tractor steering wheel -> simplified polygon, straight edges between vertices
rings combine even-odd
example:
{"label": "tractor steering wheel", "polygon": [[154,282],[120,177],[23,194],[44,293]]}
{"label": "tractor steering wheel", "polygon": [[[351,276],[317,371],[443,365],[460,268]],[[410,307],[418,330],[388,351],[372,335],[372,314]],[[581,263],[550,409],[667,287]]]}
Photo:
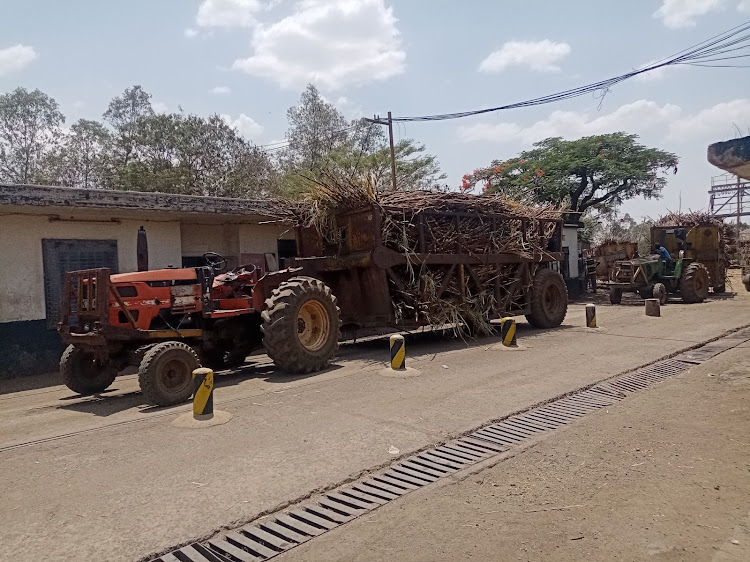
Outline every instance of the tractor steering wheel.
{"label": "tractor steering wheel", "polygon": [[217,253],[213,252],[208,252],[203,254],[203,258],[206,262],[209,267],[213,270],[215,274],[221,273],[225,271],[228,264],[226,258]]}

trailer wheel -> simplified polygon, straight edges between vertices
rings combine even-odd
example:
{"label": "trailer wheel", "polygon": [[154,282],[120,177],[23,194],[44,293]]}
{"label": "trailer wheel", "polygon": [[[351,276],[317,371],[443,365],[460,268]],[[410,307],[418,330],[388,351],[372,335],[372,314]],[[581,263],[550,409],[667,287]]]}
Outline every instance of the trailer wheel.
{"label": "trailer wheel", "polygon": [[64,383],[70,390],[83,395],[99,393],[109,387],[116,378],[117,370],[115,366],[108,362],[104,363],[94,354],[86,351],[73,345],[69,345],[64,352],[60,361],[60,370]]}
{"label": "trailer wheel", "polygon": [[192,394],[192,372],[201,366],[196,352],[188,345],[179,341],[167,341],[153,346],[144,356],[139,366],[138,377],[140,387],[147,401],[151,404],[162,406],[173,405],[187,401]]}
{"label": "trailer wheel", "polygon": [[621,304],[623,291],[618,288],[610,288],[609,295],[609,300],[612,305],[617,305]]}
{"label": "trailer wheel", "polygon": [[291,373],[307,373],[321,370],[327,366],[337,351],[340,334],[339,310],[336,297],[332,293],[330,288],[321,281],[310,277],[296,277],[280,285],[265,302],[265,309],[262,314],[263,343],[268,354],[278,367]]}
{"label": "trailer wheel", "polygon": [[526,315],[527,321],[536,328],[551,328],[559,326],[566,316],[568,295],[566,286],[563,278],[559,273],[547,268],[539,268],[534,276],[531,292],[531,313]]}
{"label": "trailer wheel", "polygon": [[750,292],[750,274],[745,274],[747,275],[743,275],[743,284],[746,290],[746,291]]}
{"label": "trailer wheel", "polygon": [[726,288],[725,284],[723,284],[713,287],[713,290],[714,294],[722,294],[726,292]]}
{"label": "trailer wheel", "polygon": [[690,264],[683,274],[680,285],[680,294],[684,302],[689,303],[698,303],[702,302],[708,297],[709,281],[709,274],[707,268],[701,263],[695,262]]}

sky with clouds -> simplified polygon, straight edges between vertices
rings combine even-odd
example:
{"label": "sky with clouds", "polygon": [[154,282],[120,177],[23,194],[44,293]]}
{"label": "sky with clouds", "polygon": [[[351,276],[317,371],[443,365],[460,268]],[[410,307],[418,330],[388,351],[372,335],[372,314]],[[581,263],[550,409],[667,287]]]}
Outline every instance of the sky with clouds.
{"label": "sky with clouds", "polygon": [[[696,0],[568,1],[444,0],[134,0],[115,3],[98,0],[3,0],[0,4],[0,92],[20,86],[42,89],[59,102],[70,123],[79,118],[100,118],[110,99],[136,83],[151,93],[157,110],[219,115],[257,145],[273,144],[284,138],[287,108],[295,103],[306,84],[311,81],[349,118],[392,112],[396,116],[455,112],[512,103],[590,83],[638,68],[750,20],[750,0]],[[587,96],[555,104],[500,112],[454,121],[403,124],[395,127],[396,138],[411,137],[425,144],[439,159],[451,185],[458,186],[462,175],[497,158],[505,159],[549,136],[573,137],[622,130],[639,134],[643,142],[678,153],[682,161],[659,202],[631,201],[624,209],[637,216],[656,216],[668,209],[705,208],[710,178],[720,172],[706,162],[706,145],[750,133],[750,68],[669,67],[620,84],[603,96]]]}

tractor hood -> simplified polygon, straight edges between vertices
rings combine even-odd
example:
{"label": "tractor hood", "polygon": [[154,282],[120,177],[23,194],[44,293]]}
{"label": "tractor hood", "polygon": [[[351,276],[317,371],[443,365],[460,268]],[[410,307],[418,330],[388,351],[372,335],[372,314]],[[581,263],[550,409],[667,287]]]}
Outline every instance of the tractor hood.
{"label": "tractor hood", "polygon": [[127,273],[111,275],[110,279],[114,283],[153,282],[158,281],[189,280],[197,280],[197,275],[195,269],[173,269],[166,269]]}

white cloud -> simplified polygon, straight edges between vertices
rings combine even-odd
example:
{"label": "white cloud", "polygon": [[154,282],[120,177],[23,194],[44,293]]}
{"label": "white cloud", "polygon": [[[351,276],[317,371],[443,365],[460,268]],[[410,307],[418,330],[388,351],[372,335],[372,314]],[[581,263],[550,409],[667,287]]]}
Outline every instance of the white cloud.
{"label": "white cloud", "polygon": [[243,136],[249,139],[261,134],[263,132],[264,128],[253,119],[241,112],[240,115],[235,119],[228,115],[224,114],[220,116],[229,126],[235,129]]}
{"label": "white cloud", "polygon": [[155,101],[151,103],[151,104],[153,111],[158,114],[167,113],[169,108],[168,107],[166,103],[159,101]]}
{"label": "white cloud", "polygon": [[570,44],[563,42],[554,42],[546,39],[541,41],[511,41],[504,44],[497,50],[491,53],[480,63],[479,68],[480,72],[500,72],[511,66],[527,67],[535,71],[548,72],[560,71],[558,63],[571,53]]}
{"label": "white cloud", "polygon": [[673,29],[694,27],[696,18],[716,10],[722,6],[723,0],[663,0],[661,6],[657,11],[653,13],[653,17],[662,19],[665,26]]}
{"label": "white cloud", "polygon": [[184,31],[184,36],[189,39],[191,39],[197,36],[199,32],[196,30],[192,28],[186,28]]}
{"label": "white cloud", "polygon": [[741,1],[740,1],[737,7],[738,11],[746,13],[750,12],[750,0],[743,0]]}
{"label": "white cloud", "polygon": [[34,47],[17,44],[4,49],[0,49],[0,77],[21,70],[33,61],[38,57]]}
{"label": "white cloud", "polygon": [[231,93],[231,89],[229,87],[225,86],[217,86],[213,88],[208,92],[217,95],[226,95]]}
{"label": "white cloud", "polygon": [[196,17],[196,24],[201,27],[252,27],[258,23],[254,15],[262,10],[262,4],[257,0],[203,0],[198,9]]}
{"label": "white cloud", "polygon": [[231,68],[256,76],[272,79],[284,88],[300,88],[310,81],[325,89],[336,89],[349,85],[360,85],[372,81],[385,79],[403,72],[406,55],[403,49],[392,8],[386,7],[385,0],[304,0],[296,5],[292,14],[272,24],[260,24],[254,29],[252,41],[253,54],[247,58],[236,60]]}
{"label": "white cloud", "polygon": [[735,137],[738,128],[742,131],[747,131],[750,126],[750,99],[737,99],[732,101],[720,103],[699,112],[694,115],[687,116],[672,123],[668,132],[667,137],[674,140],[682,140],[692,138],[701,138],[707,142],[711,142]]}
{"label": "white cloud", "polygon": [[583,136],[620,131],[640,131],[650,128],[663,127],[679,118],[681,111],[680,107],[672,104],[659,105],[653,101],[640,100],[622,106],[610,113],[592,118],[588,113],[571,111],[553,111],[547,118],[527,126],[523,126],[516,123],[503,122],[495,124],[481,123],[472,126],[458,127],[458,138],[464,142],[514,142],[526,145],[551,137],[559,136],[569,139],[574,139]]}

